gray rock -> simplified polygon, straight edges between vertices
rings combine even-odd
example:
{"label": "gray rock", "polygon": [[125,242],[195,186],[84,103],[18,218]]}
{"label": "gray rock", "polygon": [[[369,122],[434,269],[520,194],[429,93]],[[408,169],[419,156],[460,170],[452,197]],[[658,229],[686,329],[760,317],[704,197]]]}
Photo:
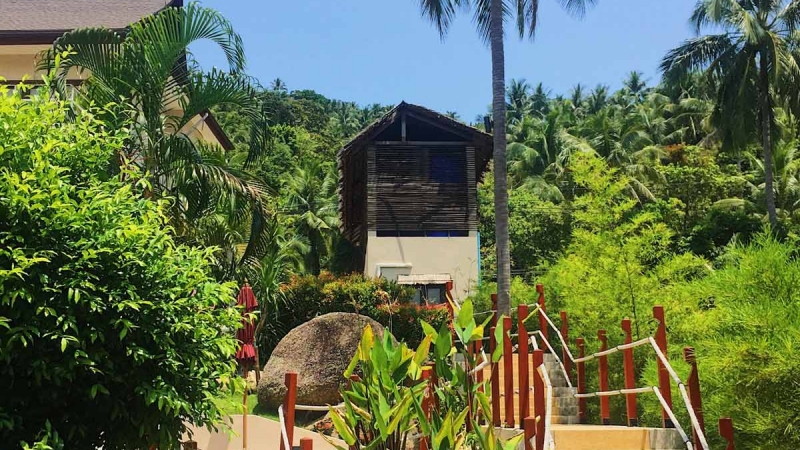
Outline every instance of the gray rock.
{"label": "gray rock", "polygon": [[383,337],[383,326],[368,317],[350,313],[330,313],[313,319],[293,329],[282,339],[273,352],[263,371],[257,388],[259,403],[269,408],[277,408],[283,401],[286,391],[284,379],[286,372],[296,372],[298,376],[298,388],[297,403],[304,405],[334,405],[340,402],[339,388],[345,381],[343,373],[356,351],[363,331],[367,324],[371,326],[377,337]]}

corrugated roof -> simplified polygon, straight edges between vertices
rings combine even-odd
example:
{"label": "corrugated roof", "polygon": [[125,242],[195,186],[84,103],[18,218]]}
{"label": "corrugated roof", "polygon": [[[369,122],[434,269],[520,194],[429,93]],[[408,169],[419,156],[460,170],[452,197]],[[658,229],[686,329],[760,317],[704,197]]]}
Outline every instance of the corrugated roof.
{"label": "corrugated roof", "polygon": [[0,31],[18,31],[22,32],[45,31],[62,31],[88,27],[104,27],[112,29],[122,29],[148,15],[158,11],[170,4],[172,0],[0,0]]}

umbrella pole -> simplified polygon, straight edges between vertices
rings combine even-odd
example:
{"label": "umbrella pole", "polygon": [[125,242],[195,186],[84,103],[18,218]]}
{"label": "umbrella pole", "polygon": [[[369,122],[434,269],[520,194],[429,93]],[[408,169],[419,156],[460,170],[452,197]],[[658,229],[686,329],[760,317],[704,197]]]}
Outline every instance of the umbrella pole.
{"label": "umbrella pole", "polygon": [[246,367],[244,373],[245,384],[243,398],[243,450],[247,450],[247,430],[248,408],[247,404],[248,398],[248,392],[247,377],[248,371]]}

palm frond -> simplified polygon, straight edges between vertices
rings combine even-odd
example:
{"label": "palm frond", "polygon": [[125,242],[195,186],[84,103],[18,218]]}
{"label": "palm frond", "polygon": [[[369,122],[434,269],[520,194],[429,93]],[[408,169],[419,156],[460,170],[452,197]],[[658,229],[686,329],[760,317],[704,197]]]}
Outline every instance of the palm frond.
{"label": "palm frond", "polygon": [[245,67],[245,60],[243,42],[241,38],[235,31],[231,23],[221,14],[214,9],[203,7],[193,2],[182,8],[168,8],[137,23],[132,25],[129,34],[130,40],[141,45],[155,60],[164,61],[173,61],[185,54],[190,45],[201,40],[209,40],[215,43],[224,53],[231,71],[235,73],[242,72]]}
{"label": "palm frond", "polygon": [[688,40],[675,49],[669,51],[660,64],[660,69],[667,77],[672,76],[679,76],[691,72],[705,69],[711,65],[733,47],[736,46],[728,34],[718,34],[704,36]]}

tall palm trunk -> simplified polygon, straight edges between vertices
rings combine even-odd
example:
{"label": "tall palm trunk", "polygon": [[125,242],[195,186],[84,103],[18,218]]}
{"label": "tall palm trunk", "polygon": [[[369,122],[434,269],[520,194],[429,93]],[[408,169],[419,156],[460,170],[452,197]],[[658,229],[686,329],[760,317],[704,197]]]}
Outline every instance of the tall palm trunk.
{"label": "tall palm trunk", "polygon": [[766,206],[770,224],[774,232],[777,228],[777,218],[774,192],[772,144],[771,127],[773,113],[769,95],[769,76],[766,61],[766,56],[761,52],[760,57],[759,90],[759,109],[761,124],[761,133],[764,156],[765,185],[766,197]]}
{"label": "tall palm trunk", "polygon": [[510,314],[510,261],[508,217],[507,167],[506,158],[506,115],[503,28],[503,0],[491,0],[490,9],[490,41],[492,65],[492,83],[493,95],[492,110],[494,122],[493,136],[494,154],[494,168],[495,184],[494,188],[495,206],[497,266],[497,282],[498,308],[501,314]]}

